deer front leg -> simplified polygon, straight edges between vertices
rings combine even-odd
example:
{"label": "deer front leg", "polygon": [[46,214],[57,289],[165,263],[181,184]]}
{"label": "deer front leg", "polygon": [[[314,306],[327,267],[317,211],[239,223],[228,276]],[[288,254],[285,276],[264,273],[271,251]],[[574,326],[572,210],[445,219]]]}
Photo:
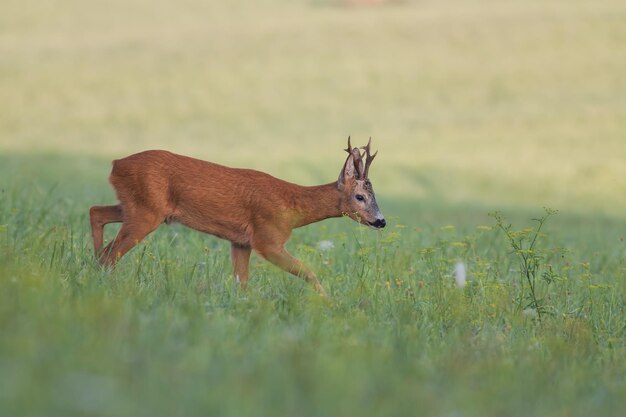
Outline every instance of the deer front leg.
{"label": "deer front leg", "polygon": [[323,287],[322,287],[315,274],[300,261],[288,253],[282,246],[278,247],[270,246],[272,247],[259,248],[255,248],[263,257],[275,265],[288,272],[296,276],[303,278],[307,282],[312,284],[315,288],[323,297],[327,297],[327,295]]}
{"label": "deer front leg", "polygon": [[241,288],[245,289],[247,286],[249,271],[249,263],[251,252],[251,246],[239,245],[231,241],[231,259],[233,266],[233,273],[236,281],[241,284]]}

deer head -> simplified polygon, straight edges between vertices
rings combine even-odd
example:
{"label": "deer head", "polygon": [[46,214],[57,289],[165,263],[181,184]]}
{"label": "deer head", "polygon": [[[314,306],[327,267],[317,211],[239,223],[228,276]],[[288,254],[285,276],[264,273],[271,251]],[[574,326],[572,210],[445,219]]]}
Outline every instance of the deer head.
{"label": "deer head", "polygon": [[[376,229],[385,228],[386,222],[377,204],[372,184],[368,177],[369,168],[377,153],[371,155],[370,150],[371,138],[366,146],[360,148],[366,151],[362,155],[358,148],[352,148],[349,137],[346,151],[349,154],[339,176],[337,184],[338,189],[343,193],[342,206],[342,211],[354,220]],[[365,167],[363,164],[363,156],[366,156]]]}

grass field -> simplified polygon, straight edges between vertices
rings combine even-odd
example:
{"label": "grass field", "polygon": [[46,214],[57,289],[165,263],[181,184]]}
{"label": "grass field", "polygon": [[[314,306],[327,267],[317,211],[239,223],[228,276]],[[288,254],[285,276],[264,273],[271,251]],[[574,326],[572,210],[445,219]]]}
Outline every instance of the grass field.
{"label": "grass field", "polygon": [[[340,1],[106,1],[9,1],[0,6],[0,416],[376,416],[619,416],[626,410],[626,77],[626,4],[622,1],[389,1],[377,6],[359,6]],[[113,272],[101,271],[93,259],[87,213],[90,205],[115,203],[107,179],[111,160],[146,148],[164,148],[228,165],[255,168],[300,184],[327,183],[338,176],[348,134],[359,144],[370,136],[380,153],[370,170],[379,203],[390,225],[379,233],[339,218],[296,230],[287,248],[314,269],[333,300],[326,304],[307,285],[253,256],[250,288],[242,293],[231,279],[228,243],[178,226],[163,226],[132,251]],[[527,250],[546,206],[560,211],[547,219],[532,250]],[[467,267],[467,286],[457,289],[454,270],[459,261]],[[511,227],[509,239],[490,213],[499,211]],[[535,275],[524,276],[523,258]],[[332,249],[322,250],[320,241],[332,241]]]}

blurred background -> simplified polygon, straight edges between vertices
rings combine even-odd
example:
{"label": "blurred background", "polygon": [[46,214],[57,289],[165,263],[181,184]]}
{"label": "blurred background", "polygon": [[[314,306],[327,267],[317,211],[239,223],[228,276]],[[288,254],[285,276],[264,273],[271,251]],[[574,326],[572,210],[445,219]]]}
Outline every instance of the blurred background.
{"label": "blurred background", "polygon": [[[626,0],[0,0],[0,416],[305,416],[431,415],[452,416],[622,416],[626,406],[624,301],[626,290]],[[242,295],[231,276],[228,243],[176,225],[152,234],[112,272],[95,267],[87,212],[90,205],[115,203],[114,192],[107,182],[111,161],[145,149],[163,148],[230,166],[254,168],[305,186],[337,180],[349,134],[354,145],[365,145],[369,136],[379,153],[369,173],[389,226],[377,234],[342,218],[296,230],[286,248],[312,267],[334,299],[330,305],[319,300],[304,282],[292,279],[254,255],[250,290]],[[530,244],[530,229],[513,234],[535,250],[511,252],[511,244],[486,213],[499,209],[517,231],[542,214],[544,205],[560,211]],[[538,297],[529,297],[521,272],[529,273],[528,264],[537,273]],[[459,260],[467,272],[467,286],[459,292],[452,274]],[[117,228],[108,225],[104,239],[112,239]],[[334,251],[320,249],[321,242],[335,246]]]}
{"label": "blurred background", "polygon": [[566,212],[624,218],[626,201],[626,3],[621,0],[527,0],[395,0],[265,0],[261,1],[155,0],[4,0],[0,10],[0,162],[11,163],[17,176],[22,169],[37,170],[53,159],[64,175],[85,181],[85,185],[105,189],[111,159],[149,148],[162,148],[231,166],[255,168],[303,185],[334,181],[345,158],[346,138],[351,135],[354,144],[365,144],[370,136],[380,153],[370,172],[382,207],[393,206],[408,216],[421,205],[472,207],[483,213],[501,207],[529,209],[548,205]]}

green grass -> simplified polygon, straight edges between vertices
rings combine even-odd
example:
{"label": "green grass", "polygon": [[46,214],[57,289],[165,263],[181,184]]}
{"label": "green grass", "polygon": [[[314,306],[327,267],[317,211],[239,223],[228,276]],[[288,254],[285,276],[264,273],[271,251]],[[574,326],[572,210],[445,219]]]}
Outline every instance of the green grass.
{"label": "green grass", "polygon": [[[621,415],[626,407],[626,268],[625,61],[619,53],[626,43],[626,6],[621,1],[391,1],[380,7],[347,7],[340,1],[207,2],[190,0],[171,5],[165,1],[54,2],[7,2],[0,16],[0,416],[232,416],[323,415],[556,416]],[[315,270],[333,299],[327,305],[305,284],[253,256],[250,289],[241,292],[231,279],[228,243],[178,226],[161,227],[127,256],[113,273],[100,270],[93,259],[87,215],[89,205],[114,203],[114,195],[106,180],[112,159],[144,148],[165,148],[233,166],[253,167],[302,184],[326,183],[338,176],[347,134],[364,143],[370,134],[379,153],[371,172],[380,206],[390,223],[380,234],[342,218],[295,230],[287,248]],[[516,231],[533,226],[544,205],[560,210],[543,228],[534,254],[541,255],[536,292],[546,310],[540,320],[528,309],[529,297],[515,253],[489,213],[500,209]],[[467,264],[468,286],[456,289],[453,271],[458,260]],[[317,248],[322,239],[335,243],[329,252]],[[105,238],[113,238],[116,228],[110,225]]]}
{"label": "green grass", "polygon": [[[1,161],[18,180],[3,185],[0,240],[0,325],[4,333],[0,343],[0,390],[3,415],[329,415],[404,415],[425,414],[496,415],[618,415],[624,406],[625,383],[624,292],[624,220],[559,216],[548,223],[538,244],[560,279],[550,286],[538,287],[550,308],[541,323],[522,311],[517,265],[504,237],[481,209],[464,210],[422,206],[419,213],[430,221],[418,228],[393,215],[405,206],[402,202],[386,201],[391,227],[379,234],[342,218],[296,231],[288,248],[316,269],[334,302],[328,306],[308,286],[254,257],[252,287],[243,293],[232,283],[226,243],[177,226],[159,228],[112,272],[100,271],[92,258],[86,214],[89,202],[110,193],[104,186],[92,188],[75,177],[91,179],[94,169],[72,158],[13,158]],[[455,287],[452,272],[457,259],[466,262],[471,282],[463,291]],[[326,253],[316,248],[320,240],[332,240],[336,248]],[[509,213],[515,219],[531,213]],[[439,225],[450,219],[457,225]]]}

